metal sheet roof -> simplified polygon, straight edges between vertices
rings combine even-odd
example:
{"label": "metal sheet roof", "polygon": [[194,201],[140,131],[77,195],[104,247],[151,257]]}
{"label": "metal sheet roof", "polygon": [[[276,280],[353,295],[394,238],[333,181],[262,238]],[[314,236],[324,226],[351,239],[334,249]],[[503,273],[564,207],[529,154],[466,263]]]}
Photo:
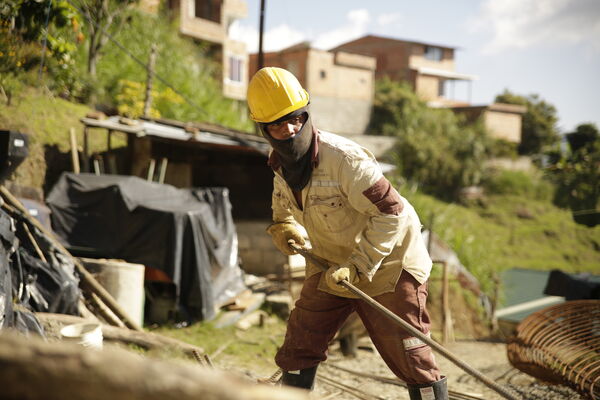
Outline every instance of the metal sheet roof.
{"label": "metal sheet roof", "polygon": [[138,137],[147,136],[170,140],[188,142],[195,142],[210,145],[215,145],[240,147],[249,147],[263,154],[268,154],[269,148],[268,142],[260,137],[235,131],[229,131],[225,128],[221,127],[216,127],[211,131],[207,130],[205,124],[201,130],[198,125],[191,124],[187,125],[175,122],[167,123],[154,120],[133,120],[127,119],[117,116],[113,116],[102,120],[98,119],[86,118],[80,120],[86,127],[95,128],[101,128],[113,131],[123,132],[129,134],[134,134]]}

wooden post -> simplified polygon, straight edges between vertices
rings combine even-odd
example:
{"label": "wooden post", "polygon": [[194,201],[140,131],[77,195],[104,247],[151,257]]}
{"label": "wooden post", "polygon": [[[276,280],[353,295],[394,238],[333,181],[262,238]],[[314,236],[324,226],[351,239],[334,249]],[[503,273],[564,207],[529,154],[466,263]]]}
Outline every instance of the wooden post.
{"label": "wooden post", "polygon": [[100,163],[98,158],[94,158],[93,160],[93,164],[94,170],[95,175],[101,175]]}
{"label": "wooden post", "polygon": [[154,176],[155,164],[156,163],[154,159],[151,159],[150,162],[148,170],[147,178],[147,182],[148,181],[152,182],[154,180]]}
{"label": "wooden post", "polygon": [[77,146],[77,141],[76,137],[75,128],[70,128],[69,135],[70,133],[70,140],[71,152],[72,164],[73,172],[77,174],[81,173],[80,172],[79,156]]}
{"label": "wooden post", "polygon": [[454,335],[452,323],[451,312],[449,305],[449,287],[448,266],[445,260],[442,264],[443,268],[442,291],[442,317],[443,321],[442,334],[442,339],[444,343],[454,342]]}
{"label": "wooden post", "polygon": [[107,161],[108,167],[107,169],[108,173],[113,174],[117,174],[118,172],[117,164],[116,162],[116,158],[114,154],[107,154]]}
{"label": "wooden post", "polygon": [[82,156],[83,166],[83,172],[90,172],[89,148],[88,126],[87,128],[87,126],[84,128],[83,137],[83,152]]}
{"label": "wooden post", "polygon": [[427,245],[427,250],[430,255],[431,255],[431,247],[433,232],[434,217],[434,213],[431,213],[429,223],[429,231]]}
{"label": "wooden post", "polygon": [[155,64],[156,59],[157,47],[156,43],[152,43],[151,50],[147,67],[147,77],[145,98],[144,107],[143,113],[144,117],[148,117],[150,113],[152,102],[152,94],[153,80]]}
{"label": "wooden post", "polygon": [[164,179],[165,179],[168,162],[168,159],[166,158],[162,158],[161,161],[159,177],[159,183],[164,183]]}
{"label": "wooden post", "polygon": [[113,131],[109,129],[107,135],[107,153],[110,153],[112,149],[111,142]]}

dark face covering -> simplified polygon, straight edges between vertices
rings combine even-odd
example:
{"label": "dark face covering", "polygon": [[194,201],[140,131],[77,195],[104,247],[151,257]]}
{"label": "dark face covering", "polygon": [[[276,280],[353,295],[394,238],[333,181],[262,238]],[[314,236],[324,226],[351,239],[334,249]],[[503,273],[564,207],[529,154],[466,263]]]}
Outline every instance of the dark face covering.
{"label": "dark face covering", "polygon": [[308,117],[298,133],[288,139],[282,140],[278,140],[272,137],[267,131],[267,124],[258,124],[263,135],[269,142],[273,148],[281,164],[283,176],[285,180],[292,190],[297,191],[301,191],[309,182],[313,170],[311,148],[313,136],[313,129],[310,115],[305,107],[293,113],[287,115],[281,120],[306,113]]}

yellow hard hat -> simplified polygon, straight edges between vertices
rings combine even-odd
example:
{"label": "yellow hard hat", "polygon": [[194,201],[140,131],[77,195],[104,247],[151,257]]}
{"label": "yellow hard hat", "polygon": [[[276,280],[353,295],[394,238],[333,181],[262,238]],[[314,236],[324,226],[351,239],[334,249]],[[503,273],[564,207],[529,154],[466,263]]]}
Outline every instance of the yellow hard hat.
{"label": "yellow hard hat", "polygon": [[247,98],[251,119],[257,122],[264,123],[272,122],[294,111],[306,106],[309,102],[309,94],[304,90],[295,76],[285,69],[274,67],[266,67],[259,70],[253,77],[248,85]]}

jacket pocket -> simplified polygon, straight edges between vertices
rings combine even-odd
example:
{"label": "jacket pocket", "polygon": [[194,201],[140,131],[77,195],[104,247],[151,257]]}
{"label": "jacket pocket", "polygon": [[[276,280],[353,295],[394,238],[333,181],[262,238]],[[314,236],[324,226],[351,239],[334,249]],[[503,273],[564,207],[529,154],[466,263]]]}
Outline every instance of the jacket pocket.
{"label": "jacket pocket", "polygon": [[309,208],[310,212],[315,224],[320,228],[328,232],[339,232],[348,228],[353,223],[351,213],[344,201],[340,195],[312,195],[308,197],[310,201]]}

